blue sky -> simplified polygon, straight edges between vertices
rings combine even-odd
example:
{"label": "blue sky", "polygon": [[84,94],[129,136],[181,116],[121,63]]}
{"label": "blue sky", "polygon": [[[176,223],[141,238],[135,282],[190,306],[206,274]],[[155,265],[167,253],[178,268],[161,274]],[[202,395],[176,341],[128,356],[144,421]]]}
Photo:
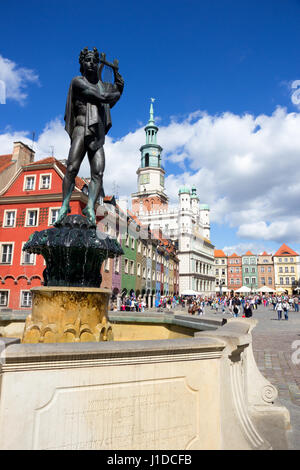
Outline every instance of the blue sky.
{"label": "blue sky", "polygon": [[[86,3],[78,0],[28,0],[1,4],[0,55],[11,63],[2,63],[2,67],[10,65],[9,81],[18,78],[5,105],[0,105],[0,153],[8,152],[7,147],[16,136],[29,138],[33,130],[40,141],[40,157],[50,154],[52,144],[57,158],[66,157],[66,140],[62,133],[62,120],[69,83],[72,77],[79,74],[78,57],[81,48],[95,46],[110,59],[118,58],[125,83],[124,95],[113,111],[113,124],[107,143],[106,158],[118,158],[124,143],[124,155],[128,155],[128,165],[135,185],[135,173],[139,160],[139,147],[144,141],[142,127],[148,118],[149,98],[156,97],[155,112],[158,118],[165,158],[164,165],[170,177],[167,181],[167,189],[174,198],[183,178],[196,184],[202,202],[209,202],[212,210],[212,241],[219,248],[244,246],[275,250],[283,241],[300,251],[300,236],[297,177],[294,173],[296,155],[300,148],[296,132],[300,110],[291,100],[291,84],[300,78],[299,56],[300,40],[300,0],[213,0],[115,1],[111,3],[92,0]],[[189,142],[173,145],[174,121],[182,132],[192,132],[195,142],[199,142],[198,150]],[[246,116],[251,116],[245,136],[238,149],[229,147],[243,134],[238,120]],[[112,183],[123,176],[107,174],[107,192],[111,191]],[[222,168],[225,158],[232,167],[232,181]],[[276,187],[287,200],[280,204],[273,192]],[[274,186],[263,187],[262,171],[268,180],[274,179]],[[262,126],[261,141],[256,144],[254,135]],[[285,173],[281,166],[284,159],[290,163]],[[243,206],[236,206],[241,190]],[[121,191],[130,193],[120,180]],[[250,211],[248,215],[243,213],[248,206]],[[269,148],[260,154],[262,146]],[[276,174],[279,167],[282,180]],[[292,190],[286,193],[290,181]],[[263,115],[273,119],[265,121]],[[262,207],[268,199],[270,205]],[[273,210],[275,204],[281,208]],[[235,158],[228,159],[235,152]],[[258,221],[260,229],[255,230]]]}

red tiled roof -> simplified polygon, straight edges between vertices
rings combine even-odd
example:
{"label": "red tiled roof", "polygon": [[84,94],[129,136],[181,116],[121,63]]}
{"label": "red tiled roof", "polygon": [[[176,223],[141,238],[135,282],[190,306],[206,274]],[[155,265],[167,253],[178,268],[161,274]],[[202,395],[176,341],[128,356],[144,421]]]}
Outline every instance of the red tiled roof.
{"label": "red tiled roof", "polygon": [[274,256],[282,256],[287,255],[298,256],[298,253],[297,253],[285,244],[283,244],[278,250],[275,254]]}
{"label": "red tiled roof", "polygon": [[249,250],[245,253],[246,254],[242,256],[254,256],[252,252]]}
{"label": "red tiled roof", "polygon": [[240,257],[240,255],[238,255],[235,253],[234,253],[228,257],[231,258]]}
{"label": "red tiled roof", "polygon": [[262,256],[270,256],[268,253],[267,254],[265,250],[261,255]]}
{"label": "red tiled roof", "polygon": [[222,251],[224,250],[220,250],[216,249],[214,251],[214,257],[219,258],[225,258],[228,256]]}
{"label": "red tiled roof", "polygon": [[12,154],[8,154],[10,155],[1,155],[0,158],[0,174],[3,171],[12,164]]}
{"label": "red tiled roof", "polygon": [[[66,166],[61,162],[53,157],[46,157],[46,158],[39,160],[29,164],[29,166],[32,166],[42,164],[54,164],[59,167],[59,168],[65,175],[66,171]],[[81,190],[86,183],[82,178],[77,176],[75,179],[75,186]]]}

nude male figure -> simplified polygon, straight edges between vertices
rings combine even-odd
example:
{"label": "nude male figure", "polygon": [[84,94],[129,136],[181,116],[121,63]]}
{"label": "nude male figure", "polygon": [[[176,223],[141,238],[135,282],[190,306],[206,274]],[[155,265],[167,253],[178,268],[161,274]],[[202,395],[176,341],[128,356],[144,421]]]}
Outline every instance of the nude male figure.
{"label": "nude male figure", "polygon": [[67,168],[63,183],[63,202],[55,224],[60,223],[70,211],[70,200],[75,184],[75,179],[79,171],[80,166],[86,153],[88,154],[91,172],[91,178],[88,191],[88,204],[82,212],[92,224],[96,224],[95,209],[95,204],[99,196],[104,198],[103,181],[103,175],[105,167],[105,156],[103,147],[106,135],[111,126],[110,108],[119,100],[124,88],[124,81],[117,69],[113,68],[114,76],[114,84],[104,83],[99,79],[99,53],[95,47],[92,51],[86,48],[81,51],[79,60],[81,76],[75,77],[71,82],[68,94],[65,116],[65,128],[72,140],[67,163]]}

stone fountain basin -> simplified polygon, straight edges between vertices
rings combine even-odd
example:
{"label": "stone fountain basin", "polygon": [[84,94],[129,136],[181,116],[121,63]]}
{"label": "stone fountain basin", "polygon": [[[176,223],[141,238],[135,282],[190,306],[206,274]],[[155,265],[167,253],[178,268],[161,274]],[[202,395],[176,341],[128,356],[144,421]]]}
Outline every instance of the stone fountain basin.
{"label": "stone fountain basin", "polygon": [[[109,320],[116,332],[117,341],[34,344],[20,344],[20,340],[2,339],[0,374],[0,449],[37,449],[158,450],[214,450],[227,449],[246,450],[287,449],[286,432],[290,425],[289,413],[278,401],[276,388],[260,374],[253,356],[251,331],[258,321],[254,319],[232,319],[222,326],[212,322],[218,321],[181,315],[158,314],[150,317],[110,312]],[[183,335],[174,339],[125,340],[125,337],[143,337],[146,330],[155,336]],[[124,330],[124,335],[117,333],[117,329]],[[204,328],[204,321],[207,327],[206,331],[198,331]]]}

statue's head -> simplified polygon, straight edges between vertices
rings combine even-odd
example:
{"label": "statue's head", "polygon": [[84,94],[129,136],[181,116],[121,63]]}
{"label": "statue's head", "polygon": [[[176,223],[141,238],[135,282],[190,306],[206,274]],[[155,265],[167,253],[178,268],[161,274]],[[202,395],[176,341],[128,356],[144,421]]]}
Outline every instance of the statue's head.
{"label": "statue's head", "polygon": [[86,46],[80,53],[79,59],[80,67],[80,71],[83,75],[86,72],[95,72],[97,71],[100,60],[99,59],[99,54],[98,50],[94,46],[93,50],[89,50]]}

